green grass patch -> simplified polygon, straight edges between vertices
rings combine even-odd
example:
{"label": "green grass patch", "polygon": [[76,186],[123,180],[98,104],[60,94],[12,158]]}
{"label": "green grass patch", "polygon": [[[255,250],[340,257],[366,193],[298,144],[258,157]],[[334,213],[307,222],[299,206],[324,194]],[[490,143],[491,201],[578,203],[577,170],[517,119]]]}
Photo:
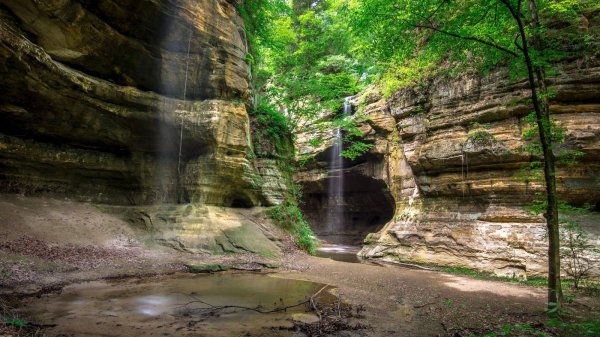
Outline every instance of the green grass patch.
{"label": "green grass patch", "polygon": [[8,326],[11,326],[19,328],[23,328],[28,326],[28,324],[20,319],[21,318],[16,317],[16,318],[7,319],[3,320],[3,323]]}
{"label": "green grass patch", "polygon": [[543,337],[560,336],[577,337],[600,336],[600,321],[596,320],[572,321],[566,321],[559,319],[552,319],[544,324],[525,324],[504,325],[496,331],[477,335],[473,334],[468,337],[476,337],[480,336],[485,337],[497,337],[501,336],[514,337],[523,337],[528,336]]}
{"label": "green grass patch", "polygon": [[[543,277],[531,277],[526,279],[498,276],[491,273],[479,271],[477,270],[465,267],[442,267],[438,270],[444,272],[451,274],[466,276],[479,279],[499,281],[508,283],[525,285],[537,287],[547,287],[548,283],[547,279]],[[578,289],[575,290],[570,294],[565,293],[565,298],[569,303],[569,299],[577,295],[582,295],[592,297],[600,297],[600,282],[596,281],[586,280],[581,282]],[[573,289],[574,285],[573,281],[566,279],[562,279],[561,284],[563,289]]]}
{"label": "green grass patch", "polygon": [[[479,271],[477,270],[465,267],[442,267],[440,271],[452,274],[467,276],[479,279],[502,281],[504,282],[516,284],[521,284],[538,287],[547,286],[548,283],[546,278],[540,277],[533,277],[525,279],[521,278],[517,278],[498,276],[491,273]],[[567,281],[563,281],[563,286],[567,286],[571,284]]]}

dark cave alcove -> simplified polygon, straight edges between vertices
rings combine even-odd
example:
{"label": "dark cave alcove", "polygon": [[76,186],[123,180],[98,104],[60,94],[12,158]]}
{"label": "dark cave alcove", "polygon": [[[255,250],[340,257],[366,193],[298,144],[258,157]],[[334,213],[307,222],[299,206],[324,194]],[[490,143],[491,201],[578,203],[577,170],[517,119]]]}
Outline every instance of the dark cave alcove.
{"label": "dark cave alcove", "polygon": [[[367,234],[376,232],[394,216],[395,203],[384,181],[364,175],[349,168],[344,170],[343,198],[330,198],[328,191],[330,180],[336,178],[330,174],[326,179],[302,183],[302,189],[303,193],[301,207],[307,220],[318,237],[327,242],[331,243],[357,246],[361,245]],[[331,224],[331,218],[336,220]],[[342,207],[335,207],[336,204]]]}

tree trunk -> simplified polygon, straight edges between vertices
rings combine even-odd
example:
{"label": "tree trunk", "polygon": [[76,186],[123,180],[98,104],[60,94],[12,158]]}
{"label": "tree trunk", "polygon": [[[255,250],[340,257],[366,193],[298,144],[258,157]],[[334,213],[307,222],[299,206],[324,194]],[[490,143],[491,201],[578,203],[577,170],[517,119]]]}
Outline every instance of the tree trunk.
{"label": "tree trunk", "polygon": [[[550,117],[548,99],[548,94],[545,77],[545,70],[542,66],[534,65],[529,54],[523,21],[518,17],[517,19],[522,40],[523,53],[527,66],[529,83],[531,88],[533,102],[543,155],[544,167],[544,174],[546,189],[546,211],[544,215],[547,223],[548,239],[548,307],[549,313],[557,313],[560,308],[562,296],[560,277],[560,247],[558,205],[556,186],[556,175],[555,171],[556,161],[553,151],[551,122]],[[540,54],[544,50],[541,37],[539,35],[539,19],[535,0],[528,0],[532,31],[531,38],[532,47]],[[539,97],[536,89],[536,82],[539,89]]]}

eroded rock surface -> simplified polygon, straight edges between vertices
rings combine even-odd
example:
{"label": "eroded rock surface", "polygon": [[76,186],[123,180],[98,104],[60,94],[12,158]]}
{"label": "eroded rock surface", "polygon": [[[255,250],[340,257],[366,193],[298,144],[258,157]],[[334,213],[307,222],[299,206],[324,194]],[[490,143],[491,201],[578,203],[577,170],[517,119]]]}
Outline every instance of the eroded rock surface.
{"label": "eroded rock surface", "polygon": [[[349,166],[386,185],[395,203],[395,215],[381,230],[368,236],[361,254],[366,257],[453,266],[469,267],[509,276],[535,275],[544,273],[546,261],[545,219],[526,210],[539,195],[543,187],[541,181],[531,178],[525,170],[533,158],[521,149],[525,144],[522,135],[528,125],[524,118],[533,110],[528,103],[529,94],[526,82],[512,80],[506,70],[499,70],[486,77],[467,76],[453,81],[434,81],[426,88],[400,91],[387,101],[375,92],[365,93],[361,99],[361,107],[371,118],[363,128],[365,140],[374,144],[372,151]],[[574,205],[592,204],[597,212],[600,205],[600,60],[592,58],[585,61],[569,62],[557,66],[559,74],[550,80],[550,89],[556,92],[551,108],[558,123],[566,129],[566,140],[555,151],[578,150],[584,153],[575,166],[563,166],[558,169],[558,189],[562,200]],[[327,167],[311,166],[296,179],[307,186],[327,179]],[[600,235],[598,219],[591,216],[580,219],[585,228],[594,235]],[[313,203],[307,213],[318,212]],[[321,184],[320,193],[326,193],[326,185]],[[372,214],[377,214],[378,208],[371,205]]]}
{"label": "eroded rock surface", "polygon": [[[394,213],[394,201],[387,185],[387,166],[385,160],[385,147],[376,147],[367,155],[357,160],[342,160],[340,167],[331,167],[331,157],[332,145],[335,139],[326,140],[319,148],[312,148],[308,143],[309,138],[300,136],[300,141],[307,139],[306,143],[299,143],[301,152],[305,155],[313,152],[314,157],[308,164],[300,168],[295,175],[295,181],[302,186],[302,200],[300,206],[307,220],[319,238],[331,243],[359,246],[367,234],[378,230],[386,223],[391,220]],[[342,197],[330,194],[331,184],[341,184]]]}
{"label": "eroded rock surface", "polygon": [[[222,0],[100,1],[75,0],[65,1],[7,1],[0,5],[0,146],[0,191],[30,195],[39,195],[118,205],[183,204],[243,207],[274,204],[281,200],[282,183],[268,163],[260,166],[260,173],[251,157],[251,143],[246,105],[249,89],[249,69],[245,60],[247,49],[242,21],[231,1]],[[211,217],[199,219],[210,223]]]}
{"label": "eroded rock surface", "polygon": [[[546,244],[544,219],[526,210],[544,189],[542,183],[525,170],[533,158],[522,149],[526,144],[521,135],[528,126],[524,118],[532,109],[527,102],[528,92],[526,81],[512,81],[506,71],[499,71],[486,78],[467,77],[451,82],[435,82],[425,91],[400,91],[389,102],[367,106],[374,124],[385,116],[393,116],[397,128],[385,138],[390,145],[387,157],[390,187],[396,202],[395,218],[379,232],[368,237],[362,254],[366,256],[446,265],[465,266],[509,276],[541,275],[545,269]],[[556,91],[551,108],[558,123],[566,129],[566,141],[557,147],[556,151],[577,150],[585,153],[574,167],[563,166],[558,169],[558,189],[562,200],[575,205],[590,203],[597,209],[600,201],[600,165],[599,159],[600,139],[600,62],[596,59],[584,64],[573,62],[558,65],[559,75],[550,80],[552,90]],[[597,224],[587,229],[598,234],[600,228]]]}

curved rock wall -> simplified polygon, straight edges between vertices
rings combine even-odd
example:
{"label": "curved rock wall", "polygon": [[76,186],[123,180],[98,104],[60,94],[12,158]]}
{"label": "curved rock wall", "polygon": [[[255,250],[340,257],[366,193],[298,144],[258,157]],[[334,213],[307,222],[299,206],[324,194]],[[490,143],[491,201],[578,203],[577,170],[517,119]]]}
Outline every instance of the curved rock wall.
{"label": "curved rock wall", "polygon": [[[526,81],[513,81],[506,71],[498,71],[487,77],[465,77],[457,80],[432,82],[427,89],[401,91],[388,101],[380,100],[373,93],[362,96],[366,112],[372,117],[364,132],[385,154],[387,182],[396,203],[395,217],[382,230],[368,236],[361,254],[368,257],[445,265],[464,266],[510,276],[536,275],[545,272],[546,243],[544,219],[525,210],[544,188],[540,181],[526,177],[523,171],[531,161],[530,155],[520,149],[525,145],[522,134],[527,124],[523,118],[532,111],[527,100],[529,94]],[[580,62],[570,62],[558,66],[559,75],[550,80],[550,88],[557,93],[550,106],[558,123],[566,128],[566,141],[556,150],[575,149],[584,153],[575,166],[558,168],[558,190],[563,200],[576,205],[590,203],[598,210],[600,201],[600,60],[595,58]],[[594,215],[578,217],[583,226],[594,234],[600,234],[600,224]]]}
{"label": "curved rock wall", "polygon": [[[359,246],[367,234],[378,230],[391,219],[394,213],[394,201],[389,192],[385,183],[382,179],[385,174],[379,170],[384,167],[375,157],[370,160],[334,170],[310,168],[296,175],[296,180],[302,187],[302,201],[300,206],[307,220],[318,237],[330,243]],[[328,195],[328,187],[331,180],[337,179],[341,175],[345,176],[342,191],[343,199]]]}
{"label": "curved rock wall", "polygon": [[[367,234],[378,230],[394,216],[394,200],[388,187],[387,143],[382,146],[377,146],[368,154],[356,160],[342,160],[342,166],[331,169],[331,156],[332,146],[336,139],[331,135],[321,134],[325,140],[317,149],[309,145],[311,139],[319,130],[312,130],[308,127],[298,138],[297,146],[301,154],[312,157],[309,163],[299,168],[294,177],[295,182],[301,186],[302,198],[300,206],[306,219],[318,237],[323,240],[332,243],[359,246]],[[343,198],[328,195],[329,184],[336,182],[342,176],[343,184],[341,188]],[[394,128],[393,121],[387,128]],[[381,130],[379,136],[385,133]]]}
{"label": "curved rock wall", "polygon": [[249,69],[246,60],[247,47],[243,24],[231,0],[2,0],[0,7],[0,192],[56,197],[105,204],[101,209],[118,214],[135,226],[150,232],[155,242],[185,251],[223,253],[251,252],[273,257],[280,251],[265,226],[257,225],[260,217],[248,210],[232,209],[279,203],[286,188],[275,163],[267,160],[253,159],[246,103],[249,93]]}
{"label": "curved rock wall", "polygon": [[[244,103],[248,95],[249,70],[245,61],[246,45],[242,21],[230,0],[96,1],[81,0],[41,1],[5,0],[0,5],[0,145],[0,190],[30,194],[46,194],[112,204],[145,204],[157,202],[191,202],[214,205],[246,207],[272,203],[277,197],[265,197],[263,180],[248,157],[251,151],[248,117]],[[279,192],[267,190],[265,195]]]}

